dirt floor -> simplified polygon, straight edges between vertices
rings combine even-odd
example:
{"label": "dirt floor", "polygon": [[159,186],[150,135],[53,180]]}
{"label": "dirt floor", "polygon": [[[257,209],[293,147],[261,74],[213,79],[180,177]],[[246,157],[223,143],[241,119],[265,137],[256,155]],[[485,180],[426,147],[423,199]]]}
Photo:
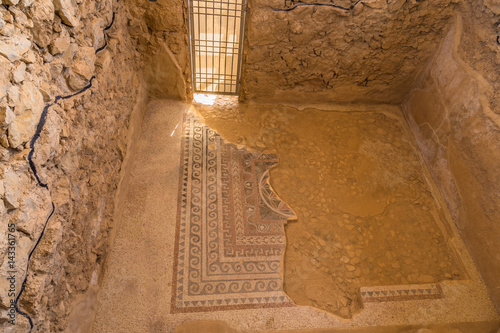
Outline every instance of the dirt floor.
{"label": "dirt floor", "polygon": [[280,157],[280,164],[271,171],[271,184],[281,198],[290,205],[299,218],[286,225],[287,244],[284,262],[284,290],[297,304],[314,306],[348,319],[362,307],[358,288],[365,286],[420,284],[463,279],[466,274],[449,241],[452,236],[441,201],[431,182],[408,127],[398,109],[389,107],[382,111],[346,111],[336,110],[324,111],[308,108],[302,110],[289,106],[243,105],[234,106],[228,101],[220,101],[217,107],[197,105],[196,109],[204,118],[207,124],[228,140],[261,151],[273,151]]}

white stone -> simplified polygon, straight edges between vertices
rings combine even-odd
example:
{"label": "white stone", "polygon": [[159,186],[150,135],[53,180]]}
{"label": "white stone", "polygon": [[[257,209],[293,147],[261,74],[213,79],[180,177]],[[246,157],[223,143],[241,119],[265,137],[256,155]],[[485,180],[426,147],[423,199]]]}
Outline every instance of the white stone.
{"label": "white stone", "polygon": [[54,6],[52,0],[37,0],[33,6],[33,16],[32,18],[34,27],[31,29],[33,36],[33,42],[41,47],[46,47],[50,42],[52,38],[52,23],[54,19],[55,13]]}
{"label": "white stone", "polygon": [[29,21],[27,17],[19,8],[13,6],[9,8],[9,10],[13,15],[16,23],[20,24],[23,26],[25,26],[29,24]]}
{"label": "white stone", "polygon": [[24,62],[20,62],[13,72],[13,79],[15,83],[20,83],[23,81],[24,81],[26,70],[26,65]]}
{"label": "white stone", "polygon": [[12,15],[4,6],[0,6],[0,14],[6,22],[11,23],[13,23],[13,19]]}
{"label": "white stone", "polygon": [[[27,81],[22,84],[19,95],[19,102],[16,106],[15,111],[16,115],[19,115],[28,110],[42,110],[44,106],[43,97],[36,86],[31,82]],[[39,112],[37,111],[36,113],[41,113],[41,111]]]}
{"label": "white stone", "polygon": [[10,76],[9,70],[11,66],[10,62],[4,58],[0,56],[0,100],[6,96],[8,88],[10,84],[10,80],[9,76]]}
{"label": "white stone", "polygon": [[26,8],[32,6],[32,4],[36,1],[34,0],[21,0],[20,3],[21,6],[19,7]]}
{"label": "white stone", "polygon": [[18,4],[20,0],[2,0],[3,4],[10,5],[16,5]]}
{"label": "white stone", "polygon": [[15,28],[13,24],[9,23],[6,23],[3,28],[0,29],[0,33],[2,36],[9,37],[13,36],[15,32]]}
{"label": "white stone", "polygon": [[54,18],[55,13],[54,15],[55,10],[53,1],[51,0],[37,0],[34,4],[33,16],[33,20],[42,21],[52,22]]}
{"label": "white stone", "polygon": [[111,55],[109,51],[108,50],[104,50],[98,54],[97,57],[95,65],[104,69],[108,67],[110,65],[112,58],[111,60]]}
{"label": "white stone", "polygon": [[[0,161],[5,162],[7,162],[8,161],[10,157],[10,153],[8,149],[3,147],[4,146],[0,145]],[[2,192],[3,190],[3,184],[2,186]],[[2,195],[3,197],[3,194]]]}
{"label": "white stone", "polygon": [[9,106],[14,107],[15,107],[19,100],[19,87],[17,86],[10,86],[7,92],[7,101]]}
{"label": "white stone", "polygon": [[[22,196],[20,199],[20,209],[13,213],[16,219],[16,224],[17,230],[21,231],[27,235],[34,236],[40,223],[36,222],[43,222],[43,216],[47,215],[41,211],[44,209],[37,209],[37,203],[42,204],[42,202],[40,201],[35,202],[34,197]],[[48,207],[44,205],[45,211]]]}
{"label": "white stone", "polygon": [[70,70],[65,74],[67,81],[68,85],[71,89],[76,91],[80,90],[86,86],[87,85],[87,81],[80,75],[75,73],[71,70]]}
{"label": "white stone", "polygon": [[48,102],[52,100],[52,97],[51,88],[50,84],[46,82],[42,82],[40,89],[39,89],[43,97],[44,102]]}
{"label": "white stone", "polygon": [[8,125],[13,122],[15,118],[15,114],[14,113],[9,106],[0,106],[0,126],[4,126]]}
{"label": "white stone", "polygon": [[8,138],[7,133],[2,133],[4,134],[0,134],[0,145],[6,148],[10,147],[10,145],[8,141]]}
{"label": "white stone", "polygon": [[55,55],[63,53],[69,48],[70,44],[70,40],[69,36],[64,36],[58,38],[53,41],[49,47],[49,50],[52,55]]}
{"label": "white stone", "polygon": [[54,0],[54,6],[58,14],[62,18],[63,23],[71,27],[75,27],[79,25],[79,21],[77,18],[77,13],[78,9],[76,5],[70,0]]}
{"label": "white stone", "polygon": [[36,131],[36,125],[37,125],[44,107],[43,96],[34,85],[34,84],[28,81],[24,83],[21,89],[19,101],[16,105],[15,109],[16,119],[9,125],[8,132],[8,138],[11,147],[16,148],[30,140]]}
{"label": "white stone", "polygon": [[29,141],[34,134],[35,133],[37,121],[35,116],[29,112],[28,112],[18,117],[16,117],[15,121],[10,124],[8,130],[8,136],[10,147],[16,148],[25,143]]}
{"label": "white stone", "polygon": [[16,35],[11,38],[4,38],[0,39],[0,54],[2,55],[12,62],[16,61],[21,59],[24,54],[29,50],[31,46],[31,42],[23,35]]}
{"label": "white stone", "polygon": [[91,24],[92,37],[93,41],[93,46],[96,50],[97,49],[101,47],[105,44],[104,38],[104,33],[103,28],[105,24],[104,19],[100,18],[98,19],[94,19]]}
{"label": "white stone", "polygon": [[4,203],[8,209],[15,209],[19,207],[19,200],[21,193],[22,195],[23,180],[20,175],[11,169],[7,169],[4,175]]}
{"label": "white stone", "polygon": [[25,55],[22,60],[24,62],[28,64],[34,64],[37,59],[35,54],[31,48]]}

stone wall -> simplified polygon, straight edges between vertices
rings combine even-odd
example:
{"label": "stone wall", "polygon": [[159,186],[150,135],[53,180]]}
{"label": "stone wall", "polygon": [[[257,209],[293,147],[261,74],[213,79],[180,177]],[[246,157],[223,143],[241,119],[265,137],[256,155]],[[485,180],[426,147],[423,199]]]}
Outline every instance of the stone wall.
{"label": "stone wall", "polygon": [[500,310],[500,189],[500,106],[498,93],[500,86],[500,48],[498,40],[500,33],[499,19],[500,3],[490,0],[463,1],[462,13],[421,76],[415,84],[403,106],[407,119],[414,132],[425,159],[444,197],[474,260],[493,297]]}
{"label": "stone wall", "polygon": [[[244,98],[266,102],[336,102],[357,102],[401,104],[417,76],[435,50],[449,26],[449,22],[459,0],[370,0],[304,1],[300,3],[317,2],[328,3],[330,6],[301,6],[294,8],[292,1],[274,0],[270,1],[249,0],[249,8],[243,80]],[[286,9],[284,2],[290,11],[273,11],[273,9]]]}
{"label": "stone wall", "polygon": [[[122,3],[110,0],[2,0],[0,6],[0,281],[0,331],[28,332],[32,321],[34,332],[54,332],[66,327],[74,299],[98,283],[101,266],[107,250],[110,231],[114,227],[118,189],[125,170],[123,161],[127,158],[145,106],[147,94],[136,46],[129,34],[128,12]],[[12,312],[16,312],[16,326],[9,323]],[[8,293],[12,282],[15,289],[14,296]]]}
{"label": "stone wall", "polygon": [[130,8],[129,27],[129,33],[136,42],[138,50],[142,55],[146,79],[148,83],[150,94],[156,97],[171,97],[184,99],[192,97],[190,67],[190,60],[186,10],[187,2],[182,0],[159,0],[155,1],[141,0],[126,0],[127,7]]}

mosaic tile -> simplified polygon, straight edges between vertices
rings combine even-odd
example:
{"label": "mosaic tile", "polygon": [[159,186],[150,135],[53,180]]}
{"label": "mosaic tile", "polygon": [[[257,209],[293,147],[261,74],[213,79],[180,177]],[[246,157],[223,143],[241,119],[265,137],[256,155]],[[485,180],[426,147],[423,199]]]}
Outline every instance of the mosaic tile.
{"label": "mosaic tile", "polygon": [[441,286],[438,284],[423,284],[421,285],[408,285],[388,286],[366,287],[361,287],[361,297],[363,302],[378,302],[401,301],[436,299],[444,298]]}
{"label": "mosaic tile", "polygon": [[291,219],[295,219],[295,214],[274,192],[269,183],[269,169],[278,164],[278,157],[273,154],[265,154],[238,148],[235,144],[226,143],[223,138],[200,121],[196,116],[187,113],[185,121],[185,132],[181,162],[182,167],[180,181],[172,301],[171,312],[211,311],[263,307],[277,307],[294,306],[282,290],[282,256],[285,246],[284,224]]}

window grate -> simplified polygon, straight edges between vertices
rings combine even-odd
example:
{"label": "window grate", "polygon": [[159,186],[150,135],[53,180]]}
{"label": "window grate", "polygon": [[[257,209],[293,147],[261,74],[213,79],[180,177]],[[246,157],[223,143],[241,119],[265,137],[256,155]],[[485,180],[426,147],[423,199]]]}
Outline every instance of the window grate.
{"label": "window grate", "polygon": [[246,14],[246,0],[214,1],[188,0],[189,22],[189,27],[193,89],[195,93],[209,93],[235,95],[239,95],[240,91],[244,33]]}

